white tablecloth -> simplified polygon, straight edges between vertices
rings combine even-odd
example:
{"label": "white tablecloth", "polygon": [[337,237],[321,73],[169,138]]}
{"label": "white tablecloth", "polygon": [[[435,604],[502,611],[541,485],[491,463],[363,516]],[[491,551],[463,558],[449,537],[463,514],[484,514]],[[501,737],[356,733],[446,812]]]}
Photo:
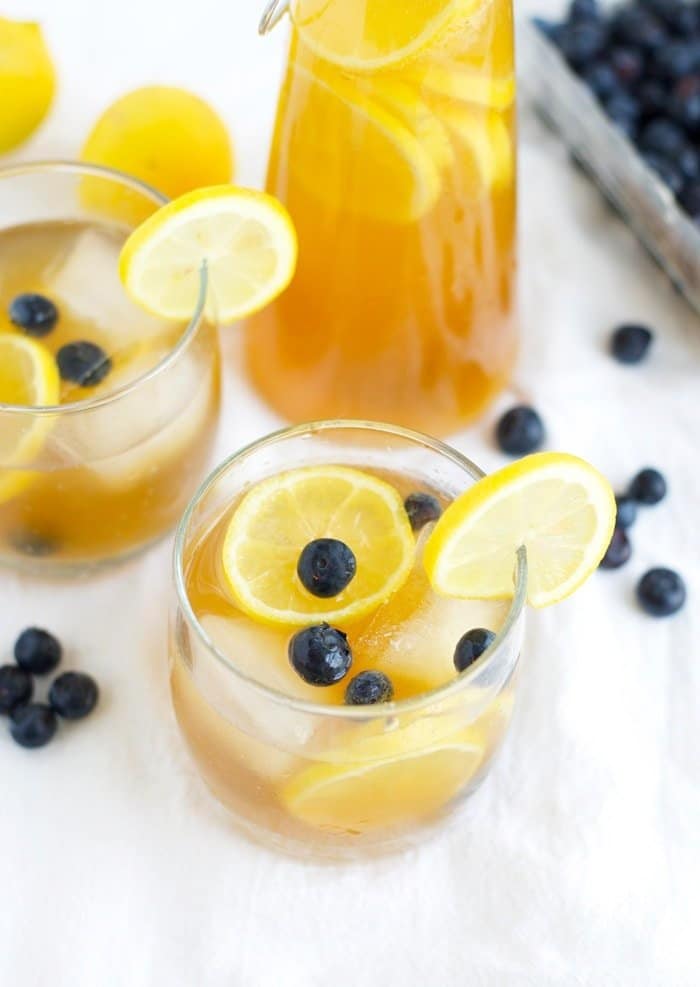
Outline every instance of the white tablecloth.
{"label": "white tablecloth", "polygon": [[[456,829],[404,857],[350,867],[307,865],[271,854],[240,838],[205,791],[178,739],[166,688],[166,613],[169,597],[169,542],[126,567],[86,582],[52,585],[0,574],[0,656],[8,658],[16,632],[31,622],[52,628],[68,646],[66,664],[93,672],[103,688],[99,712],[40,752],[22,752],[0,731],[0,986],[5,987],[363,987],[468,984],[477,987],[696,987],[700,982],[700,618],[700,527],[698,523],[700,334],[696,319],[546,132],[527,119],[522,134],[523,349],[514,392],[535,402],[547,421],[551,447],[571,450],[593,460],[621,487],[640,466],[654,464],[666,472],[672,493],[664,506],[643,513],[634,532],[635,556],[624,571],[598,574],[574,600],[530,619],[519,707],[503,755]],[[4,3],[6,14],[42,17],[61,69],[61,93],[54,115],[21,156],[73,156],[96,113],[120,91],[145,82],[168,81],[193,87],[219,106],[235,134],[242,181],[258,182],[262,171],[284,38],[257,41],[254,27],[262,0],[200,0],[193,5],[122,0],[107,7],[90,0]],[[236,331],[226,335],[226,408],[218,452],[222,455],[277,423],[241,379]],[[632,594],[636,579],[652,563],[678,566],[689,584],[689,605],[671,621],[655,621],[639,613]],[[648,364],[624,369],[605,355],[607,333],[617,321],[648,321],[659,333]],[[456,443],[488,469],[503,462],[491,439],[494,419],[511,394]]]}

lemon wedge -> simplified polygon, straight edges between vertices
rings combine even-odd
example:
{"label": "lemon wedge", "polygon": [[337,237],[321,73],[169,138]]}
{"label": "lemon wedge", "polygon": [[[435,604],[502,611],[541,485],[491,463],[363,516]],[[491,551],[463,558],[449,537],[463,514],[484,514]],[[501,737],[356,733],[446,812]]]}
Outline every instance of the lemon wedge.
{"label": "lemon wedge", "polygon": [[[224,539],[222,565],[231,593],[241,609],[259,621],[297,626],[321,622],[346,622],[364,616],[395,592],[409,576],[415,552],[415,542],[399,491],[384,481],[356,469],[338,466],[296,468],[261,481],[247,493],[234,512]],[[356,575],[343,591],[332,599],[320,599],[307,591],[297,576],[297,563],[302,550],[312,540],[328,536],[344,541],[357,557]]]}
{"label": "lemon wedge", "polygon": [[40,25],[30,22],[20,22],[0,17],[0,101],[3,107],[0,119],[0,152],[4,153],[24,142],[36,130],[47,114],[53,99],[56,83],[53,62],[44,40]]}
{"label": "lemon wedge", "polygon": [[609,483],[593,466],[575,456],[559,453],[541,453],[524,458],[482,479],[447,507],[426,544],[423,561],[434,591],[450,596],[481,599],[512,597],[515,557],[518,547],[525,545],[528,559],[528,601],[537,608],[553,604],[570,595],[595,571],[610,542],[616,518],[615,498]]}
{"label": "lemon wedge", "polygon": [[347,746],[329,752],[327,760],[316,762],[293,776],[281,789],[280,798],[290,813],[307,824],[333,832],[361,833],[371,829],[398,825],[433,815],[446,805],[474,778],[482,763],[485,751],[477,733],[464,727],[445,737],[441,720],[423,716],[398,731],[348,739]]}
{"label": "lemon wedge", "polygon": [[[60,396],[60,379],[54,359],[46,348],[32,339],[11,333],[0,333],[0,404],[27,406],[43,406],[59,404]],[[30,462],[40,450],[50,423],[48,417],[6,413],[0,433],[0,502],[11,499],[31,482],[32,472],[21,468]]]}
{"label": "lemon wedge", "polygon": [[143,222],[128,238],[120,254],[119,273],[126,290],[132,299],[154,315],[177,320],[189,319],[195,310],[199,295],[201,267],[206,263],[214,317],[220,322],[227,323],[246,317],[269,303],[289,284],[296,266],[297,240],[293,224],[286,210],[276,199],[264,193],[227,185],[194,190],[167,204]]}

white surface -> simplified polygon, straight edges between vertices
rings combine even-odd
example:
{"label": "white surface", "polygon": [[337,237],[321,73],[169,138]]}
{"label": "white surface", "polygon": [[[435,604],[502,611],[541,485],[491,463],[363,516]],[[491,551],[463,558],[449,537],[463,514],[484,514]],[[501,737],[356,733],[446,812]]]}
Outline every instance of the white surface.
{"label": "white surface", "polygon": [[[83,583],[55,587],[0,574],[0,653],[6,657],[18,630],[32,622],[55,629],[69,649],[66,665],[91,670],[103,687],[99,713],[40,752],[22,752],[0,732],[0,986],[5,987],[353,987],[459,985],[480,987],[696,987],[699,982],[700,829],[700,527],[697,521],[700,335],[694,318],[552,140],[530,122],[524,127],[522,162],[524,339],[518,382],[548,420],[551,445],[589,456],[620,486],[641,465],[656,464],[668,474],[672,494],[664,506],[644,512],[634,532],[635,560],[619,573],[599,573],[575,600],[531,618],[519,708],[503,756],[464,816],[461,827],[414,853],[368,866],[318,867],[286,860],[244,842],[203,789],[177,737],[166,689],[165,625],[169,591],[169,544],[120,571]],[[190,5],[129,0],[107,5],[83,0],[4,3],[5,14],[41,16],[59,60],[63,88],[54,116],[22,156],[73,155],[95,114],[118,92],[144,82],[168,81],[190,85],[214,101],[233,126],[243,180],[260,179],[283,39],[257,40],[253,29],[262,0],[202,0]],[[222,454],[276,424],[241,381],[235,333],[226,340],[227,410],[219,450]],[[654,621],[636,611],[632,588],[641,571],[654,563],[677,565],[688,580],[690,603],[671,621]],[[607,331],[618,319],[648,320],[660,333],[651,361],[641,368],[621,369],[604,352]],[[502,461],[490,442],[498,407],[457,443],[488,469]]]}

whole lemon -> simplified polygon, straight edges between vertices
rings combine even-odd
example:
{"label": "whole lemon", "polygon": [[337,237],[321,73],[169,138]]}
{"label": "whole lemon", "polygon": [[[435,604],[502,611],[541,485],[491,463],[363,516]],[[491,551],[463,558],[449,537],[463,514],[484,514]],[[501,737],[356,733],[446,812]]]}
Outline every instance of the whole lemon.
{"label": "whole lemon", "polygon": [[25,141],[36,129],[46,116],[54,96],[56,81],[53,63],[44,39],[40,25],[35,23],[19,22],[0,17],[0,107],[0,153],[9,151]]}

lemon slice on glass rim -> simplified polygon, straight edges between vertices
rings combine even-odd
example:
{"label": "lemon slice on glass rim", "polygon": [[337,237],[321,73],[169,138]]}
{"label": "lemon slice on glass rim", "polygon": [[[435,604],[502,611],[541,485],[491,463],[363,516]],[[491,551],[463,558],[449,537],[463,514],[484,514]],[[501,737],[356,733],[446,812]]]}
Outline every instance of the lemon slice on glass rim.
{"label": "lemon slice on glass rim", "polygon": [[202,267],[206,266],[211,299],[206,309],[217,322],[228,323],[247,317],[268,304],[287,287],[295,271],[297,256],[297,237],[291,218],[279,201],[264,193],[231,185],[223,185],[198,189],[170,202],[149,217],[129,236],[121,251],[119,265],[120,277],[129,296],[146,310],[160,317],[176,320],[188,320],[196,309],[200,292]]}
{"label": "lemon slice on glass rim", "polygon": [[426,543],[423,561],[434,591],[449,596],[477,599],[509,598],[513,593],[514,560],[519,547],[526,546],[528,562],[528,602],[536,608],[554,604],[572,594],[597,568],[609,544],[616,520],[616,501],[609,483],[592,465],[572,455],[560,453],[540,453],[526,457],[480,480],[448,506]]}
{"label": "lemon slice on glass rim", "polygon": [[[54,358],[44,346],[32,339],[13,333],[0,333],[0,404],[34,407],[57,405],[60,399],[60,378]],[[9,500],[25,488],[32,478],[32,471],[23,469],[40,451],[52,421],[46,415],[12,415],[9,411],[4,417],[0,437],[0,502]]]}

